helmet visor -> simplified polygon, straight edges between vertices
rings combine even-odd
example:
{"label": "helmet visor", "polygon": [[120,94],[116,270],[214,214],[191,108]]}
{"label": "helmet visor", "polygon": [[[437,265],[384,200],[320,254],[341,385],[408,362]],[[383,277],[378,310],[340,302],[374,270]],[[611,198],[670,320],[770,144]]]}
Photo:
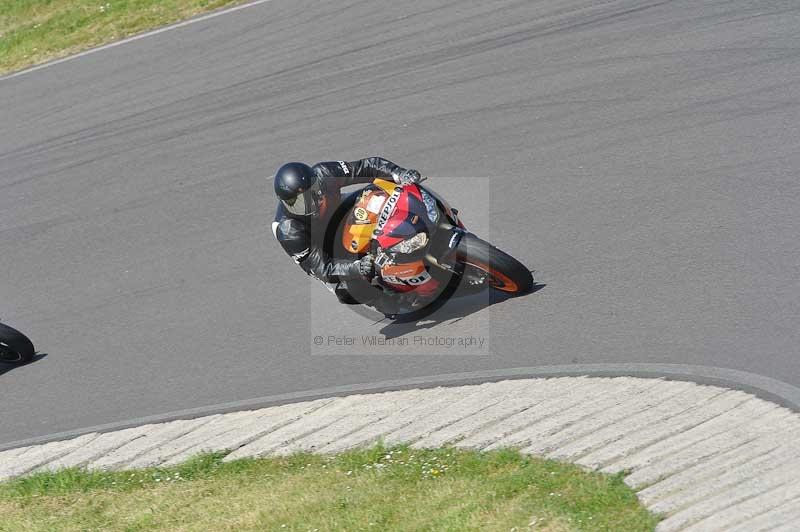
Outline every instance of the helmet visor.
{"label": "helmet visor", "polygon": [[312,187],[292,198],[287,200],[281,200],[284,206],[289,213],[298,216],[304,216],[313,215],[318,212],[320,200],[322,195],[319,180]]}

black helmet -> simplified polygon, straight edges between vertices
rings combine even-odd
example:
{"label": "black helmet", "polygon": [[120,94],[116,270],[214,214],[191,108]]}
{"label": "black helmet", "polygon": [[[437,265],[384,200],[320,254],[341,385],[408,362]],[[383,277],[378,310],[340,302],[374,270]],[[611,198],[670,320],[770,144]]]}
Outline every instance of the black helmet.
{"label": "black helmet", "polygon": [[320,182],[310,166],[297,162],[292,162],[284,165],[277,171],[274,181],[275,193],[289,214],[299,217],[307,217],[319,214],[323,193]]}

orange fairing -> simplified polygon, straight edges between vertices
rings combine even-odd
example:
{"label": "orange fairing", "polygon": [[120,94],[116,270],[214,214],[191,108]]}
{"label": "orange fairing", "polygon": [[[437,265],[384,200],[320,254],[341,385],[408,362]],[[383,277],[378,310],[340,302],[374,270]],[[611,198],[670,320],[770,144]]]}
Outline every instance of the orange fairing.
{"label": "orange fairing", "polygon": [[422,260],[411,262],[412,263],[394,264],[389,264],[384,267],[381,272],[383,277],[396,278],[400,280],[404,280],[416,277],[423,273],[426,269],[425,265]]}
{"label": "orange fairing", "polygon": [[374,179],[373,184],[377,186],[387,193],[387,194],[391,194],[397,186],[394,182],[381,179]]}
{"label": "orange fairing", "polygon": [[372,235],[377,223],[378,216],[388,196],[386,191],[387,187],[383,186],[383,183],[391,184],[392,188],[388,188],[389,194],[393,190],[394,184],[381,180],[376,180],[375,184],[381,188],[371,188],[365,189],[348,216],[342,238],[342,243],[345,248],[352,253],[359,254],[367,253]]}
{"label": "orange fairing", "polygon": [[393,286],[396,291],[403,292],[413,291],[421,295],[431,295],[436,292],[439,283],[429,274],[423,261],[421,260],[409,263],[384,266],[380,273],[383,281]]}

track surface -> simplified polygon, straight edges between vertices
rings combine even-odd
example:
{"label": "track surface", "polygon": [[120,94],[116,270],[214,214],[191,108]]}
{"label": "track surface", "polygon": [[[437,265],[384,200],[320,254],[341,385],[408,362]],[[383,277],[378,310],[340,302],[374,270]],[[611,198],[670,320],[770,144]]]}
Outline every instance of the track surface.
{"label": "track surface", "polygon": [[[0,317],[29,334],[46,357],[21,369],[0,368],[0,386],[5,404],[0,422],[0,443],[187,408],[328,386],[456,372],[554,364],[631,363],[699,364],[753,372],[800,386],[800,184],[795,170],[800,167],[800,13],[794,1],[690,1],[318,2],[276,0],[0,82]],[[459,206],[467,224],[535,269],[545,288],[529,296],[455,314],[425,330],[425,334],[455,337],[485,332],[492,346],[488,354],[325,356],[312,348],[312,334],[336,334],[339,320],[367,334],[408,332],[373,323],[338,305],[299,271],[272,240],[269,224],[275,206],[267,176],[285,160],[352,159],[376,153],[434,176],[482,177],[491,193],[488,202],[454,178],[431,178],[431,185]]]}

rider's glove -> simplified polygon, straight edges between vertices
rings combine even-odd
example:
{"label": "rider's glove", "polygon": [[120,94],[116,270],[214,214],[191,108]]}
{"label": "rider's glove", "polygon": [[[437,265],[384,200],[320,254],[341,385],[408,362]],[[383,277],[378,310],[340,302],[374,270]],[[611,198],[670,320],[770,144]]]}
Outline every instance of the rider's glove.
{"label": "rider's glove", "polygon": [[359,273],[368,280],[370,280],[374,277],[375,273],[374,266],[374,256],[370,254],[363,256],[359,261],[354,262],[357,264]]}
{"label": "rider's glove", "polygon": [[392,174],[394,182],[399,185],[405,185],[419,183],[421,179],[421,175],[417,170],[411,169],[406,170],[404,169],[399,169]]}

